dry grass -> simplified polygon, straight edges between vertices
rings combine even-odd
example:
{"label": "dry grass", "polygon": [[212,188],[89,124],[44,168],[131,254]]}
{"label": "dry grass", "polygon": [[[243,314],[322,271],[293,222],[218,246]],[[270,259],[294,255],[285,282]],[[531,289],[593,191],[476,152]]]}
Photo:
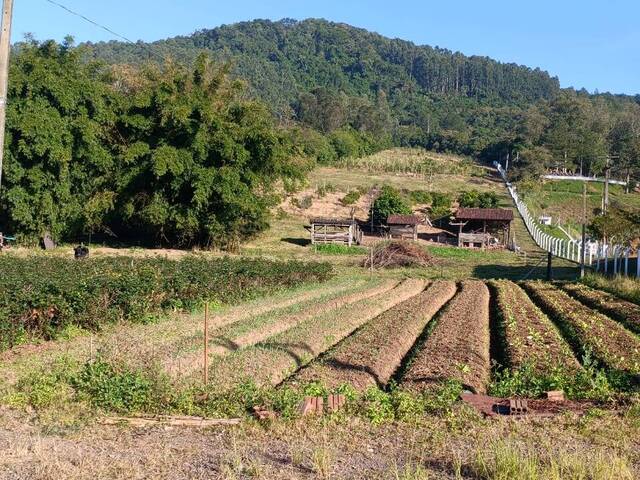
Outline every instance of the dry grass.
{"label": "dry grass", "polygon": [[[275,310],[265,315],[257,315],[213,331],[209,341],[210,348],[209,352],[211,356],[223,356],[265,340],[294,326],[324,312],[328,312],[386,292],[395,287],[398,282],[391,280],[383,281],[375,280],[364,283],[356,280],[352,285],[344,285],[342,289],[332,291],[321,297],[297,304],[292,308]],[[194,351],[201,349],[204,339],[202,330],[197,335],[181,339],[180,343],[187,346],[188,353],[180,353],[183,349],[174,349],[171,356],[163,359],[163,368],[173,376],[182,376],[189,375],[197,368],[202,366],[202,351]]]}
{"label": "dry grass", "polygon": [[0,478],[17,479],[48,479],[83,480],[133,478],[173,479],[246,478],[281,480],[330,478],[423,480],[437,479],[618,480],[638,479],[640,462],[640,424],[612,414],[582,419],[566,418],[550,421],[483,421],[460,408],[445,418],[426,416],[420,424],[387,424],[379,426],[353,419],[331,420],[314,419],[259,425],[251,422],[235,427],[225,427],[206,431],[183,429],[133,429],[118,427],[87,427],[72,434],[42,433],[25,415],[5,410],[0,411]]}
{"label": "dry grass", "polygon": [[418,294],[424,287],[426,282],[422,280],[407,280],[391,291],[333,311],[323,313],[261,343],[235,352],[228,356],[214,358],[210,368],[210,380],[221,388],[227,388],[249,379],[259,385],[277,385],[300,368],[353,332],[357,328],[394,306]]}

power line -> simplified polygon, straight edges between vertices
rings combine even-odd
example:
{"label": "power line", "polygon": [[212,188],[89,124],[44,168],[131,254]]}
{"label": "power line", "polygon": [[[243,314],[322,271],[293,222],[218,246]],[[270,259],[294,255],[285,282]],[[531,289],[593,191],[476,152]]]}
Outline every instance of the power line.
{"label": "power line", "polygon": [[46,0],[47,2],[56,6],[62,9],[75,16],[76,16],[93,25],[108,32],[109,33],[119,38],[124,40],[129,43],[137,43],[124,36],[119,34],[111,29],[89,18],[84,15],[77,12],[56,1],[52,0]]}

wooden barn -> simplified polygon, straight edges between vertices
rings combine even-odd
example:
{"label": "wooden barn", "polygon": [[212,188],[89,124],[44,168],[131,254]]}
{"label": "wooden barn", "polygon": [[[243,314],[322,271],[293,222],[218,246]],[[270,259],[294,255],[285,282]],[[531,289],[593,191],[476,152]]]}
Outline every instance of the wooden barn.
{"label": "wooden barn", "polygon": [[387,218],[388,234],[390,238],[408,239],[410,240],[417,241],[418,237],[418,225],[424,222],[420,217],[413,215],[391,215]]}
{"label": "wooden barn", "polygon": [[501,209],[493,208],[489,209],[477,208],[460,208],[456,214],[455,221],[450,224],[459,227],[458,242],[459,247],[479,248],[496,247],[508,247],[510,242],[511,234],[511,224],[515,218],[512,209]]}
{"label": "wooden barn", "polygon": [[355,219],[335,218],[314,218],[310,220],[310,232],[312,244],[341,244],[349,246],[356,244],[360,244],[362,239],[362,232],[358,224]]}

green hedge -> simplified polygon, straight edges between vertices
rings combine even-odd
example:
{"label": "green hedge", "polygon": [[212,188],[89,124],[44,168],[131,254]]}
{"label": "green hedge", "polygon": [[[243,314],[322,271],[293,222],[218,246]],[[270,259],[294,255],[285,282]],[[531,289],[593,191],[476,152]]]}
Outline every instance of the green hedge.
{"label": "green hedge", "polygon": [[40,256],[21,257],[0,256],[0,350],[37,338],[52,339],[67,327],[72,325],[97,331],[102,325],[118,321],[146,322],[166,310],[192,310],[204,301],[230,303],[269,292],[282,287],[293,287],[305,282],[324,281],[332,275],[330,265],[325,263],[281,262],[256,259],[223,258],[211,259],[198,255],[190,255],[178,261],[161,258],[102,257],[78,261],[71,259]]}

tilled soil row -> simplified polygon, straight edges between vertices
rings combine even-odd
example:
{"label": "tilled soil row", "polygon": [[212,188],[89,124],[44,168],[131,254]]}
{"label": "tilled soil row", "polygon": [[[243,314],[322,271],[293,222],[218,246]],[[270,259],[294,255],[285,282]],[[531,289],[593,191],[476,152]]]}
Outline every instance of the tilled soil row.
{"label": "tilled soil row", "polygon": [[[317,303],[306,304],[294,313],[282,316],[274,315],[268,315],[261,318],[237,322],[227,327],[223,327],[213,334],[208,344],[212,345],[209,350],[209,356],[223,356],[257,343],[287,330],[292,327],[321,313],[331,311],[389,291],[398,285],[398,280],[387,280],[378,284],[374,283],[368,284],[369,288],[364,289],[359,285],[350,288],[344,293],[333,292],[317,299]],[[192,351],[170,359],[164,362],[163,367],[170,376],[182,376],[189,375],[195,370],[202,367],[202,351]],[[200,342],[192,341],[193,346],[200,345],[202,338]]]}
{"label": "tilled soil row", "polygon": [[567,340],[578,352],[584,352],[588,347],[597,359],[612,369],[633,374],[640,374],[640,339],[613,320],[595,311],[572,298],[566,293],[547,283],[537,282],[529,282],[524,284],[524,288],[534,301],[552,318],[560,325]]}
{"label": "tilled soil row", "polygon": [[628,329],[640,335],[640,306],[620,298],[607,292],[595,289],[582,284],[565,284],[560,287],[572,297],[590,307],[598,310],[604,314],[620,322]]}
{"label": "tilled soil row", "polygon": [[456,293],[456,286],[454,282],[438,281],[429,286],[426,291],[386,311],[339,344],[325,357],[313,363],[294,376],[293,383],[302,385],[316,380],[331,389],[347,383],[361,391],[371,386],[383,386],[388,383],[415,342],[431,319]]}
{"label": "tilled soil row", "polygon": [[322,313],[266,341],[235,352],[225,357],[214,357],[210,369],[210,380],[222,389],[229,388],[249,379],[258,385],[279,384],[301,367],[307,364],[316,357],[336,344],[362,325],[396,305],[420,293],[427,283],[423,280],[411,279],[403,282],[394,289],[371,298],[326,313]]}
{"label": "tilled soil row", "polygon": [[490,357],[489,348],[490,344],[489,321],[489,290],[482,281],[467,281],[462,284],[461,290],[449,304],[423,346],[412,360],[407,371],[402,379],[401,387],[417,392],[425,390],[440,382],[451,379],[460,381],[464,387],[478,393],[484,393],[490,378]]}
{"label": "tilled soil row", "polygon": [[498,316],[498,327],[504,342],[505,355],[511,368],[519,369],[529,362],[537,374],[550,374],[559,368],[568,373],[576,373],[581,367],[571,349],[558,330],[548,317],[539,310],[523,290],[517,285],[510,281],[496,281],[491,283],[496,293],[496,308]]}
{"label": "tilled soil row", "polygon": [[230,331],[213,338],[212,342],[215,346],[212,350],[213,355],[223,355],[259,342],[285,331],[292,327],[321,313],[337,309],[381,294],[389,291],[397,286],[399,282],[395,280],[387,280],[381,284],[368,289],[359,291],[318,302],[296,313],[278,318],[274,321],[252,326],[250,331],[246,332],[242,325],[238,325],[238,329],[232,327]]}

